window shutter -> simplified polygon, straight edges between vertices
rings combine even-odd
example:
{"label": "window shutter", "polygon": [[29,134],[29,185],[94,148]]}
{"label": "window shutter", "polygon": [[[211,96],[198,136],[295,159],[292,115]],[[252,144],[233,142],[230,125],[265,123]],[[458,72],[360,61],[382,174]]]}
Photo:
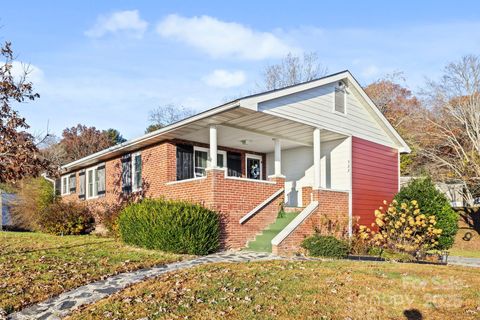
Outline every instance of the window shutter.
{"label": "window shutter", "polygon": [[69,189],[70,193],[75,193],[76,191],[76,174],[71,174],[69,177],[68,182],[69,180]]}
{"label": "window shutter", "polygon": [[142,186],[142,161],[141,154],[137,154],[134,159],[135,163],[135,173],[134,171],[135,177],[135,190],[140,190]]}
{"label": "window shutter", "polygon": [[85,199],[86,181],[85,170],[83,170],[79,172],[79,196],[78,194],[79,199],[83,200]]}
{"label": "window shutter", "polygon": [[132,177],[131,168],[132,168],[131,163],[131,156],[132,155],[128,154],[123,156],[121,160],[122,166],[122,192],[127,194],[131,193],[132,189],[132,180],[131,182]]}
{"label": "window shutter", "polygon": [[97,175],[97,192],[98,196],[104,196],[106,191],[105,184],[105,165],[103,164],[99,166],[98,165],[96,173]]}
{"label": "window shutter", "polygon": [[180,144],[176,146],[176,166],[177,180],[181,180],[193,178],[193,146],[189,145],[180,145]]}

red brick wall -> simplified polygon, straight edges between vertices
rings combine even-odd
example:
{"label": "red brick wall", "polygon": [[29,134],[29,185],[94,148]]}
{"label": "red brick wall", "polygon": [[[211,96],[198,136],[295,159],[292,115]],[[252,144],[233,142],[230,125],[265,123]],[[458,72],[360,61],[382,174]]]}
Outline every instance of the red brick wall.
{"label": "red brick wall", "polygon": [[272,246],[272,252],[281,255],[288,255],[299,251],[301,242],[307,237],[314,234],[316,227],[321,228],[321,217],[327,217],[333,221],[337,221],[340,225],[348,226],[349,204],[349,193],[336,191],[326,190],[320,189],[322,190],[314,190],[313,195],[314,201],[318,201],[318,208],[307,217],[303,222],[299,224],[293,232],[289,235],[277,246]]}
{"label": "red brick wall", "polygon": [[362,225],[370,225],[374,220],[374,210],[381,206],[384,200],[391,201],[398,191],[398,186],[399,180],[398,173],[398,150],[355,137],[352,137],[352,144],[352,215],[359,218],[358,223]]}
{"label": "red brick wall", "polygon": [[312,196],[312,187],[302,187],[302,206],[305,207],[311,202]]}
{"label": "red brick wall", "polygon": [[[185,141],[168,141],[141,150],[142,154],[142,180],[144,192],[146,197],[184,200],[199,203],[223,214],[223,247],[237,248],[244,247],[247,241],[253,238],[277,217],[280,201],[283,201],[283,195],[278,197],[264,208],[251,219],[242,225],[238,224],[240,219],[246,214],[278,190],[284,187],[284,179],[279,179],[274,183],[263,181],[255,181],[225,177],[225,170],[208,170],[207,176],[203,178],[180,181],[176,181],[176,143],[188,143]],[[112,203],[119,202],[122,196],[121,189],[121,167],[120,156],[106,161],[106,193],[104,197],[86,200],[87,205],[97,207],[103,203]],[[219,147],[220,150],[240,152],[242,156],[242,171],[245,176],[245,159],[246,151]],[[64,199],[72,201],[80,201],[77,194],[64,196]],[[263,173],[265,178],[265,154],[260,154],[263,158]],[[77,193],[79,188],[79,180],[77,171]],[[195,145],[208,146],[194,143]],[[247,153],[258,154],[254,152]]]}

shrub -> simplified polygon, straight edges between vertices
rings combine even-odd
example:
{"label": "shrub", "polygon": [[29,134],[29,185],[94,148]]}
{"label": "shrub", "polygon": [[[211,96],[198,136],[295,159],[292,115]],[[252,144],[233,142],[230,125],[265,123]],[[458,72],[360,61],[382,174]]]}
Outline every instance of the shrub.
{"label": "shrub", "polygon": [[96,211],[96,215],[99,219],[99,222],[105,227],[106,231],[106,235],[114,237],[120,237],[118,222],[118,218],[123,209],[128,206],[129,203],[125,202],[115,203],[106,203],[102,204],[98,207]]}
{"label": "shrub", "polygon": [[118,223],[121,239],[128,244],[177,253],[201,255],[208,254],[217,250],[220,244],[220,217],[217,213],[197,204],[179,201],[155,200],[146,199],[140,202],[128,205],[120,214]]}
{"label": "shrub", "polygon": [[54,191],[52,183],[41,177],[39,178],[27,178],[21,181],[16,191],[15,199],[12,203],[11,210],[12,221],[15,226],[23,229],[35,231],[39,230],[39,221],[41,214],[48,206],[54,202],[56,197]]}
{"label": "shrub", "polygon": [[[438,240],[443,230],[436,227],[437,222],[434,214],[427,217],[423,212],[422,214],[417,202],[413,200],[408,203],[402,203],[399,205],[395,200],[385,209],[382,207],[375,211],[375,223],[372,224],[373,230],[365,226],[360,226],[359,231],[359,237],[374,246],[385,249],[412,254],[416,254],[433,248],[438,245]],[[385,200],[384,204],[387,204]]]}
{"label": "shrub", "polygon": [[94,219],[92,213],[86,205],[80,204],[73,202],[55,201],[55,202],[47,206],[42,212],[38,222],[41,231],[57,235],[75,235],[86,234],[92,231],[94,226]]}
{"label": "shrub", "polygon": [[437,222],[436,227],[442,229],[442,233],[435,248],[441,250],[449,249],[453,244],[455,236],[458,230],[458,214],[451,208],[450,203],[446,196],[443,193],[436,189],[435,185],[430,177],[423,177],[425,178],[414,179],[401,188],[400,192],[395,196],[395,200],[399,203],[403,202],[407,203],[415,199],[418,203],[421,213],[426,215],[426,217],[435,216]]}
{"label": "shrub", "polygon": [[348,255],[349,250],[349,246],[345,241],[337,239],[333,236],[324,236],[316,234],[307,238],[302,242],[301,246],[308,251],[308,254],[312,256],[321,257],[342,258]]}

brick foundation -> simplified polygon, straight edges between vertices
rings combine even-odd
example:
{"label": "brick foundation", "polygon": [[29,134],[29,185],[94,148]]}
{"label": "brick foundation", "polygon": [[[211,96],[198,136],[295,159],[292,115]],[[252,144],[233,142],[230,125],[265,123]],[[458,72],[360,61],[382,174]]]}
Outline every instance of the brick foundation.
{"label": "brick foundation", "polygon": [[333,221],[338,221],[342,225],[348,225],[349,205],[349,193],[347,192],[319,189],[321,190],[313,190],[313,200],[318,202],[318,208],[313,212],[301,223],[277,246],[272,246],[272,252],[281,255],[290,255],[299,251],[301,242],[307,237],[314,234],[316,228],[321,228],[322,226],[321,219],[325,217]]}

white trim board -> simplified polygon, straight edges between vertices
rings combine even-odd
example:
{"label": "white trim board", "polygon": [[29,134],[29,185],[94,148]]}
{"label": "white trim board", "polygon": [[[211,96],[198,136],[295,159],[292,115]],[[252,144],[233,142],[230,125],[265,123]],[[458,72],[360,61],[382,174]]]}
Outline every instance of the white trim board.
{"label": "white trim board", "polygon": [[277,246],[291,234],[305,219],[309,217],[312,212],[317,209],[319,204],[318,201],[312,201],[309,205],[288,224],[285,228],[272,239],[271,244]]}
{"label": "white trim board", "polygon": [[284,189],[282,188],[278,190],[268,198],[261,203],[249,212],[239,220],[240,225],[241,224],[243,224],[247,221],[259,211],[269,203],[279,196],[280,194],[284,192]]}

